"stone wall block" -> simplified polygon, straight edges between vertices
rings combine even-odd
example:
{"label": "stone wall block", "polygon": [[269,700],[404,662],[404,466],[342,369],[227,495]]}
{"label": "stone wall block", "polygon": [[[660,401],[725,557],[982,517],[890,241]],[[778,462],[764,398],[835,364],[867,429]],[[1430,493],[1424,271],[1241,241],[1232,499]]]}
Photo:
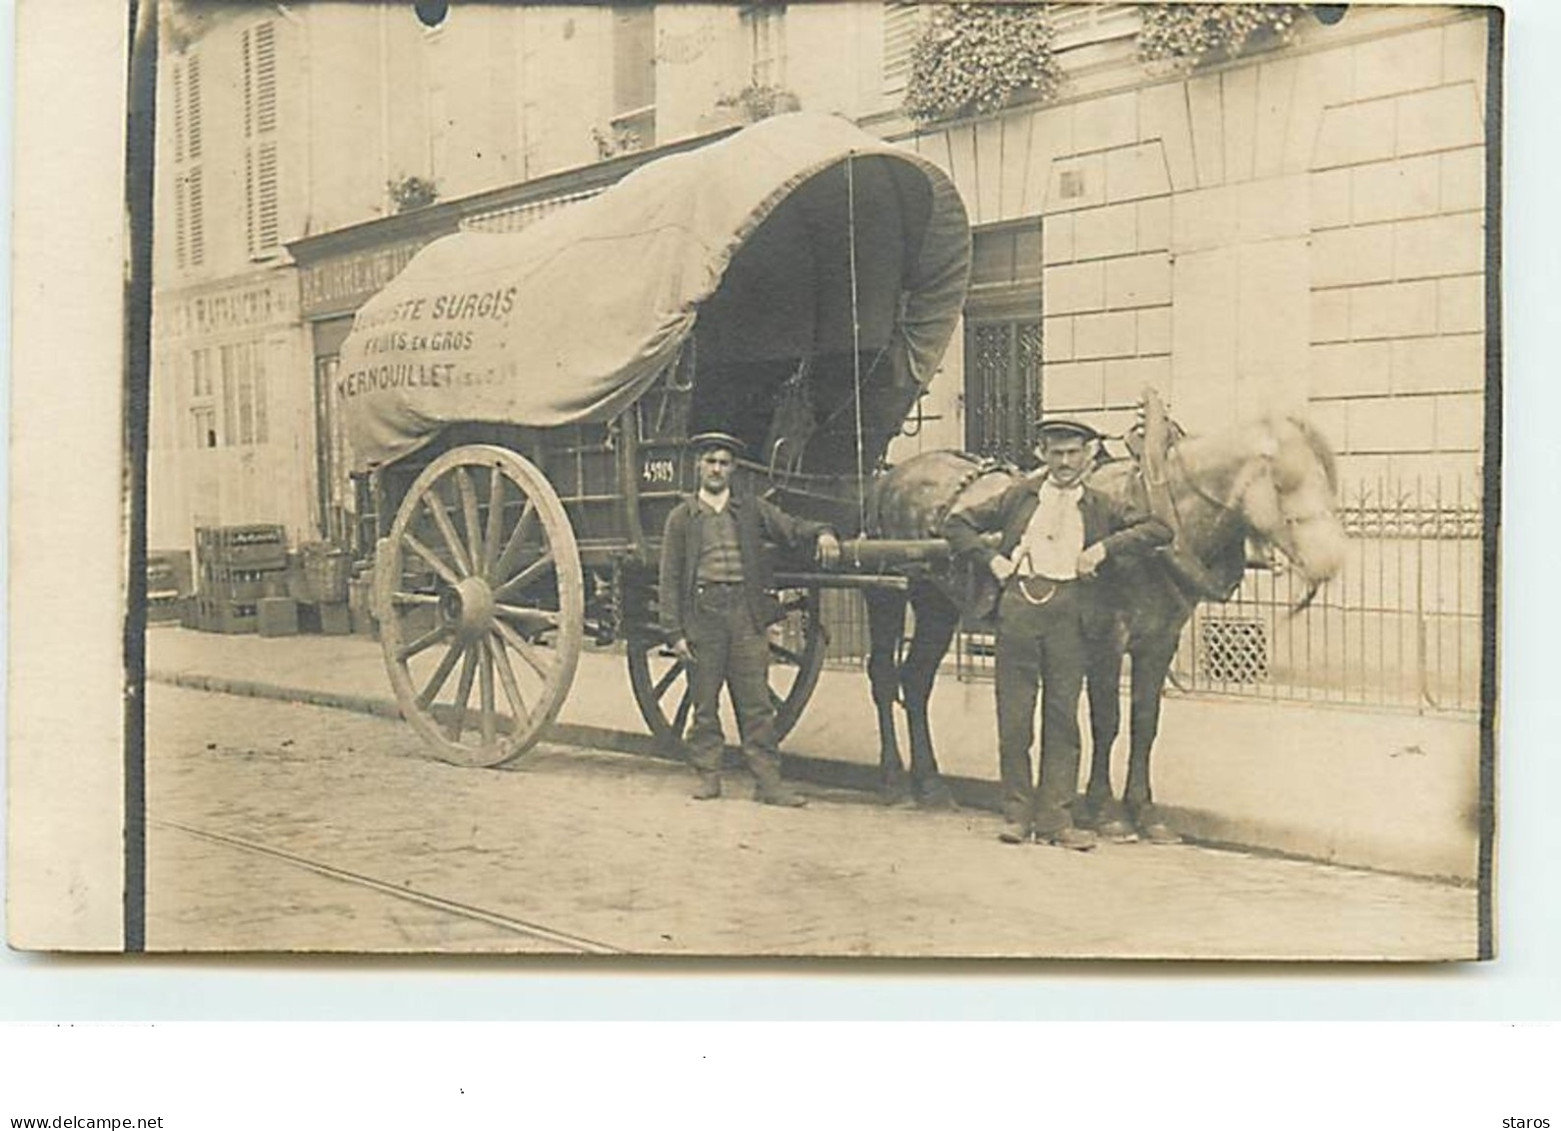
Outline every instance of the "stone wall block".
{"label": "stone wall block", "polygon": [[1120,94],[1083,100],[1076,105],[1075,133],[1077,148],[1081,150],[1105,149],[1135,144],[1139,139],[1138,112],[1138,100],[1135,92],[1129,91]]}
{"label": "stone wall block", "polygon": [[1352,209],[1351,197],[1353,176],[1351,168],[1345,167],[1310,174],[1311,197],[1310,206],[1311,227],[1315,230],[1346,226],[1351,223]]}
{"label": "stone wall block", "polygon": [[1354,97],[1362,100],[1432,87],[1442,81],[1443,32],[1439,26],[1404,34],[1394,35],[1356,45],[1352,50],[1355,67]]}
{"label": "stone wall block", "polygon": [[1406,339],[1392,342],[1392,390],[1397,393],[1449,392],[1474,392],[1483,390],[1485,382],[1484,337],[1481,333]]}
{"label": "stone wall block", "polygon": [[1043,370],[1042,387],[1042,402],[1047,413],[1095,409],[1103,405],[1103,363],[1099,361],[1048,364]]}
{"label": "stone wall block", "polygon": [[1483,213],[1471,212],[1401,222],[1393,225],[1394,265],[1398,279],[1411,279],[1432,276],[1475,273],[1483,270],[1485,255]]}
{"label": "stone wall block", "polygon": [[1438,450],[1479,451],[1483,446],[1485,423],[1485,401],[1482,394],[1470,393],[1458,395],[1440,396],[1436,398],[1436,424],[1435,445]]}
{"label": "stone wall block", "polygon": [[1047,362],[1072,360],[1074,356],[1074,335],[1073,330],[1074,318],[1070,316],[1046,317],[1043,323],[1043,360]]}
{"label": "stone wall block", "polygon": [[1333,286],[1392,281],[1394,265],[1394,231],[1392,225],[1374,225],[1369,227],[1338,229],[1314,233],[1311,239],[1311,282],[1313,287],[1321,288]]}
{"label": "stone wall block", "polygon": [[1230,246],[1236,242],[1239,218],[1236,186],[1221,186],[1180,194],[1171,200],[1171,247],[1178,252]]}
{"label": "stone wall block", "polygon": [[1398,154],[1403,155],[1475,145],[1483,142],[1483,124],[1480,105],[1473,82],[1459,84],[1403,95],[1396,99]]}
{"label": "stone wall block", "polygon": [[1049,213],[1099,207],[1105,203],[1104,155],[1095,153],[1076,157],[1057,158],[1052,161],[1045,201],[1045,211]]}
{"label": "stone wall block", "polygon": [[1108,151],[1105,156],[1106,199],[1111,203],[1164,195],[1172,191],[1162,145],[1157,140],[1130,147]]}
{"label": "stone wall block", "polygon": [[1171,363],[1170,356],[1159,356],[1109,360],[1104,363],[1104,400],[1107,405],[1135,405],[1139,403],[1145,386],[1152,386],[1163,394],[1168,389],[1171,378]]}
{"label": "stone wall block", "polygon": [[1106,260],[1106,306],[1111,309],[1168,305],[1171,300],[1171,270],[1169,256],[1163,252],[1115,259]]}
{"label": "stone wall block", "polygon": [[1346,397],[1389,393],[1392,388],[1392,343],[1384,341],[1317,345],[1311,347],[1309,396],[1313,398]]}
{"label": "stone wall block", "polygon": [[1075,213],[1074,254],[1080,260],[1130,254],[1137,250],[1137,213],[1135,204],[1125,203],[1082,211]]}
{"label": "stone wall block", "polygon": [[1172,347],[1172,327],[1171,306],[1144,308],[1137,312],[1137,340],[1138,350],[1141,355],[1162,354],[1170,354]]}
{"label": "stone wall block", "polygon": [[1349,290],[1351,335],[1356,339],[1424,336],[1436,333],[1438,318],[1438,294],[1436,281],[1428,281],[1360,287]]}
{"label": "stone wall block", "polygon": [[1171,246],[1171,196],[1139,201],[1136,206],[1137,224],[1137,246],[1140,251],[1164,250]]}
{"label": "stone wall block", "polygon": [[1346,341],[1350,338],[1349,302],[1350,294],[1349,289],[1330,289],[1311,292],[1311,307],[1310,340],[1313,344]]}
{"label": "stone wall block", "polygon": [[1047,312],[1054,315],[1098,311],[1104,307],[1104,264],[1097,261],[1092,262],[1045,268],[1043,278],[1043,299]]}
{"label": "stone wall block", "polygon": [[1484,209],[1485,204],[1486,153],[1484,145],[1441,153],[1440,158],[1440,211],[1447,212]]}
{"label": "stone wall block", "polygon": [[1176,191],[1185,191],[1198,187],[1197,172],[1188,107],[1187,89],[1185,83],[1165,83],[1139,91],[1139,124],[1141,140],[1157,140],[1161,142],[1172,187]]}
{"label": "stone wall block", "polygon": [[1352,218],[1355,223],[1368,223],[1433,215],[1440,209],[1442,158],[1433,154],[1359,166],[1352,170]]}
{"label": "stone wall block", "polygon": [[1439,301],[1438,331],[1442,333],[1484,332],[1485,326],[1486,301],[1484,276],[1479,275],[1443,278],[1437,281]]}
{"label": "stone wall block", "polygon": [[1397,110],[1393,99],[1380,99],[1372,101],[1327,107],[1324,111],[1319,129],[1314,167],[1318,169],[1360,164],[1392,157],[1398,152],[1395,137]]}
{"label": "stone wall block", "polygon": [[1360,452],[1402,452],[1431,450],[1435,442],[1436,426],[1435,399],[1428,397],[1385,397],[1364,399],[1350,402],[1348,408],[1348,432],[1352,450]]}
{"label": "stone wall block", "polygon": [[1074,321],[1074,353],[1077,360],[1130,357],[1137,353],[1136,332],[1136,315],[1131,310],[1107,313],[1079,315]]}

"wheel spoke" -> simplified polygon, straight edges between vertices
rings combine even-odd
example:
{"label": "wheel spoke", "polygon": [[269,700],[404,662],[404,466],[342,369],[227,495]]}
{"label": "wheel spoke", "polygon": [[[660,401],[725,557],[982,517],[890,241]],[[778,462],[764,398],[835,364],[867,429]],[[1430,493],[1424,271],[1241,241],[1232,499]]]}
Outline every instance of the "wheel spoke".
{"label": "wheel spoke", "polygon": [[522,592],[530,585],[555,567],[551,553],[547,553],[541,558],[529,565],[519,573],[494,590],[495,601],[501,602]]}
{"label": "wheel spoke", "polygon": [[535,519],[535,503],[527,497],[522,513],[510,535],[498,560],[490,571],[487,578],[490,582],[503,577],[513,570],[518,561],[529,530]]}
{"label": "wheel spoke", "polygon": [[396,605],[418,605],[422,606],[437,605],[439,601],[438,595],[402,591],[398,591],[391,594],[391,602]]}
{"label": "wheel spoke", "polygon": [[502,636],[496,633],[485,641],[495,661],[500,681],[515,717],[515,729],[519,730],[530,712],[521,693],[517,679],[506,652]]}
{"label": "wheel spoke", "polygon": [[471,573],[478,573],[477,564],[484,559],[484,538],[480,527],[476,493],[468,471],[464,466],[456,470],[456,481],[462,509],[463,520],[466,532],[466,546],[469,559],[473,566]]}
{"label": "wheel spoke", "polygon": [[773,707],[778,714],[783,707],[785,702],[784,698],[777,693],[772,686],[769,690],[770,698]]}
{"label": "wheel spoke", "polygon": [[488,502],[487,528],[483,543],[484,549],[482,574],[486,578],[491,578],[493,569],[499,550],[499,539],[502,528],[503,494],[504,475],[498,464],[491,467]]}
{"label": "wheel spoke", "polygon": [[789,665],[800,668],[802,664],[802,657],[797,653],[779,644],[770,643],[769,648],[772,656]]}
{"label": "wheel spoke", "polygon": [[463,576],[469,576],[472,572],[470,562],[443,500],[438,493],[436,484],[430,484],[422,499],[425,507],[433,518],[441,536]]}
{"label": "wheel spoke", "polygon": [[411,533],[406,531],[403,535],[403,544],[415,554],[426,562],[443,581],[452,586],[458,585],[461,579],[450,569],[448,565]]}
{"label": "wheel spoke", "polygon": [[417,698],[416,703],[420,709],[428,709],[446,682],[462,652],[459,640],[453,641],[431,678]]}
{"label": "wheel spoke", "polygon": [[397,650],[397,660],[403,663],[449,636],[452,630],[449,625],[442,624],[436,625],[433,629]]}
{"label": "wheel spoke", "polygon": [[544,663],[537,654],[537,649],[520,637],[515,631],[502,621],[495,620],[492,626],[504,641],[537,675],[545,683],[550,682],[554,674],[551,663]]}
{"label": "wheel spoke", "polygon": [[484,745],[492,745],[496,740],[497,735],[494,666],[491,650],[487,646],[487,639],[483,638],[473,652],[480,652],[479,680],[480,688],[480,724],[482,737]]}
{"label": "wheel spoke", "polygon": [[679,738],[683,736],[685,727],[692,704],[692,690],[691,685],[685,692],[674,716],[671,727],[673,735]]}
{"label": "wheel spoke", "polygon": [[655,685],[653,689],[654,696],[658,702],[663,698],[666,692],[683,672],[686,664],[680,658],[674,665]]}
{"label": "wheel spoke", "polygon": [[472,686],[477,667],[475,649],[468,647],[464,651],[464,657],[456,697],[453,703],[453,712],[446,730],[447,735],[452,742],[459,742],[464,725]]}
{"label": "wheel spoke", "polygon": [[495,613],[509,621],[524,635],[535,635],[558,627],[560,622],[558,614],[549,610],[504,604],[495,604]]}

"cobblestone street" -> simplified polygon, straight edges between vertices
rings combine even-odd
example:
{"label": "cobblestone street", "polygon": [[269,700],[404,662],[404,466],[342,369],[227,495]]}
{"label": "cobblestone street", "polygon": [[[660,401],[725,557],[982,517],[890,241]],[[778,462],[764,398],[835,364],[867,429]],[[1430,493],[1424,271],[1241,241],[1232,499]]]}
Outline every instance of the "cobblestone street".
{"label": "cobblestone street", "polygon": [[688,799],[689,776],[675,763],[545,744],[511,771],[467,770],[428,760],[409,727],[344,712],[152,686],[148,714],[149,948],[508,951],[611,950],[659,954],[884,955],[1351,958],[1468,957],[1475,948],[1475,892],[1466,888],[1389,875],[1196,847],[1107,846],[1088,854],[998,844],[996,818],[986,813],[933,814],[878,806],[862,795],[811,789],[811,807],[796,812],[750,802],[740,776],[732,798],[701,804]]}

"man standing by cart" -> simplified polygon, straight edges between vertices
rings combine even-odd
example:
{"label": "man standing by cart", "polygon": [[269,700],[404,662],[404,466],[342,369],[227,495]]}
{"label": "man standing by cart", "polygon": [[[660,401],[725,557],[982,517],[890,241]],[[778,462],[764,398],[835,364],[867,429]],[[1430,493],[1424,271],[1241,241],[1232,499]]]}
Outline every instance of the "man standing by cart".
{"label": "man standing by cart", "polygon": [[[997,608],[996,687],[1004,827],[999,838],[1008,843],[1042,842],[1077,850],[1093,848],[1095,833],[1074,826],[1070,810],[1077,790],[1081,743],[1078,714],[1089,637],[1110,630],[1111,609],[1098,574],[1103,564],[1124,555],[1147,553],[1173,539],[1169,527],[1140,508],[1121,505],[1084,483],[1100,435],[1086,424],[1070,420],[1050,420],[1038,426],[1039,450],[1045,473],[1025,479],[988,504],[951,516],[944,531],[956,554],[983,562],[1002,587]],[[1038,681],[1041,685],[1042,719],[1039,782],[1036,786],[1030,759]],[[1002,531],[996,550],[981,541],[982,531]]]}
{"label": "man standing by cart", "polygon": [[659,580],[660,618],[675,653],[689,667],[693,717],[688,739],[690,759],[700,778],[693,798],[704,801],[722,796],[721,765],[724,740],[719,714],[720,689],[727,686],[738,722],[744,755],[757,783],[757,799],[766,804],[799,807],[806,799],[782,782],[773,704],[768,679],[769,647],[767,627],[781,617],[761,548],[764,539],[796,548],[811,545],[820,564],[833,567],[841,556],[838,538],[828,527],[793,517],[762,498],[734,494],[729,483],[744,442],[724,432],[707,432],[689,439],[697,457],[698,491],[675,506],[664,529]]}

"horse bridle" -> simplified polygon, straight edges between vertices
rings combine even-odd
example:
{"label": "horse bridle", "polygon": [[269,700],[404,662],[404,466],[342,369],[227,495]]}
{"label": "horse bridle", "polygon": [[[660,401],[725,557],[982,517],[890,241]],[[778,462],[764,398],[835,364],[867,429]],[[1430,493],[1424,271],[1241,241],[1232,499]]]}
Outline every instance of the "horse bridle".
{"label": "horse bridle", "polygon": [[[1187,466],[1178,446],[1173,444],[1167,450],[1168,462],[1176,465],[1182,480],[1190,491],[1216,508],[1223,519],[1232,517],[1250,526],[1238,502],[1250,491],[1259,476],[1266,476],[1274,490],[1275,498],[1279,505],[1281,520],[1288,531],[1326,516],[1329,512],[1323,507],[1301,514],[1291,514],[1284,506],[1285,494],[1279,490],[1274,470],[1276,454],[1270,447],[1258,453],[1257,469],[1243,471],[1232,486],[1226,499],[1220,499],[1199,484]],[[1308,590],[1292,611],[1292,615],[1305,609],[1315,597],[1321,583],[1308,578]],[[1297,560],[1299,556],[1294,546],[1264,534],[1265,540],[1273,542],[1288,559]],[[1198,573],[1207,576],[1200,563]]]}

